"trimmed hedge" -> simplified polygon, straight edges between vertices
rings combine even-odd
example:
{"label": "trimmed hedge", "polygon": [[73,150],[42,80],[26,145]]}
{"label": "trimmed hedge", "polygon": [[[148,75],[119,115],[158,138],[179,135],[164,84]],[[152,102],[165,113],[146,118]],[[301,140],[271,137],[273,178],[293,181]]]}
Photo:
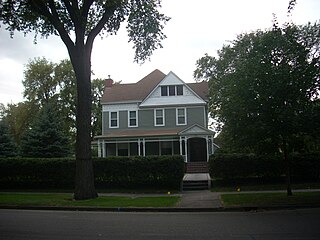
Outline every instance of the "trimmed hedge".
{"label": "trimmed hedge", "polygon": [[[94,158],[94,170],[96,186],[104,188],[113,187],[138,188],[148,187],[157,188],[170,188],[179,189],[184,172],[184,162],[181,156],[150,156],[146,157],[121,157],[99,158]],[[75,161],[73,158],[55,158],[45,159],[19,158],[0,158],[0,188],[70,188],[74,187]]]}
{"label": "trimmed hedge", "polygon": [[139,186],[142,187],[171,187],[178,189],[180,186],[184,173],[184,162],[182,156],[148,156],[146,157],[134,157],[130,158],[126,157],[112,157],[104,159],[96,159],[94,163],[95,168],[96,184],[99,187],[121,187],[130,188]]}
{"label": "trimmed hedge", "polygon": [[[260,156],[253,154],[215,154],[210,157],[209,166],[210,175],[216,179],[228,180],[244,178],[260,178],[269,179],[282,177],[285,173],[285,164],[283,158],[280,156],[268,156],[264,155]],[[290,156],[292,165],[291,173],[293,179],[302,180],[320,180],[320,155],[315,153],[313,154],[294,154]]]}

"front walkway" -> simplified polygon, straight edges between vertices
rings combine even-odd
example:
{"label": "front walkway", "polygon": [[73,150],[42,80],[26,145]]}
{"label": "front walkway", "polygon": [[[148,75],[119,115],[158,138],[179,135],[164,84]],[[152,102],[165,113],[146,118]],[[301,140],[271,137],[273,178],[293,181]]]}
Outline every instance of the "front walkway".
{"label": "front walkway", "polygon": [[202,190],[198,191],[185,191],[181,193],[181,200],[177,207],[184,208],[221,208],[222,206],[221,202],[220,193],[212,192],[209,190]]}

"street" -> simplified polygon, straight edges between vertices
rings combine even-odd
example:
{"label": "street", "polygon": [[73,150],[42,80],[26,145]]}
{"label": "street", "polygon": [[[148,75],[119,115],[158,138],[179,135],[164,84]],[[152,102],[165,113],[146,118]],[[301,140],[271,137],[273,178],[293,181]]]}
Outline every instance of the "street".
{"label": "street", "polygon": [[103,212],[49,211],[11,210],[0,210],[0,239],[6,240],[9,239],[15,240],[22,239],[54,239],[56,240],[63,239],[135,239],[235,239],[239,240],[246,239],[313,239],[320,239],[320,209],[303,209],[301,210],[292,210],[257,212],[228,212],[206,213],[125,213]]}

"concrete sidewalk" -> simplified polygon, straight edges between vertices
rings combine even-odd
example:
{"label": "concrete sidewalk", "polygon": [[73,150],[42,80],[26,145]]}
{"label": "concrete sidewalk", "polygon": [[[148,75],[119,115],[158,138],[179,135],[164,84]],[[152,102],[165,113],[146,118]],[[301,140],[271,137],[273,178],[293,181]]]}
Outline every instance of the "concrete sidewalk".
{"label": "concrete sidewalk", "polygon": [[181,193],[181,200],[177,207],[184,208],[221,208],[222,206],[220,194],[216,192],[212,192],[208,190],[201,190],[197,191],[185,191]]}

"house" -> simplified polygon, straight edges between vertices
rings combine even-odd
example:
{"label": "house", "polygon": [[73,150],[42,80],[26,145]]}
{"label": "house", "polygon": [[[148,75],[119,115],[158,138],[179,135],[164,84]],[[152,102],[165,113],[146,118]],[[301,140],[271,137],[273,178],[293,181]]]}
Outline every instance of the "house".
{"label": "house", "polygon": [[213,141],[214,133],[208,129],[208,82],[192,83],[186,83],[172,72],[165,74],[158,70],[155,70],[136,83],[130,84],[118,84],[113,82],[110,78],[105,80],[105,88],[104,93],[101,99],[102,109],[102,135],[96,137],[98,145],[98,157],[119,156],[126,156],[169,155],[183,155],[185,162],[207,162],[209,157],[214,151],[214,145]]}

